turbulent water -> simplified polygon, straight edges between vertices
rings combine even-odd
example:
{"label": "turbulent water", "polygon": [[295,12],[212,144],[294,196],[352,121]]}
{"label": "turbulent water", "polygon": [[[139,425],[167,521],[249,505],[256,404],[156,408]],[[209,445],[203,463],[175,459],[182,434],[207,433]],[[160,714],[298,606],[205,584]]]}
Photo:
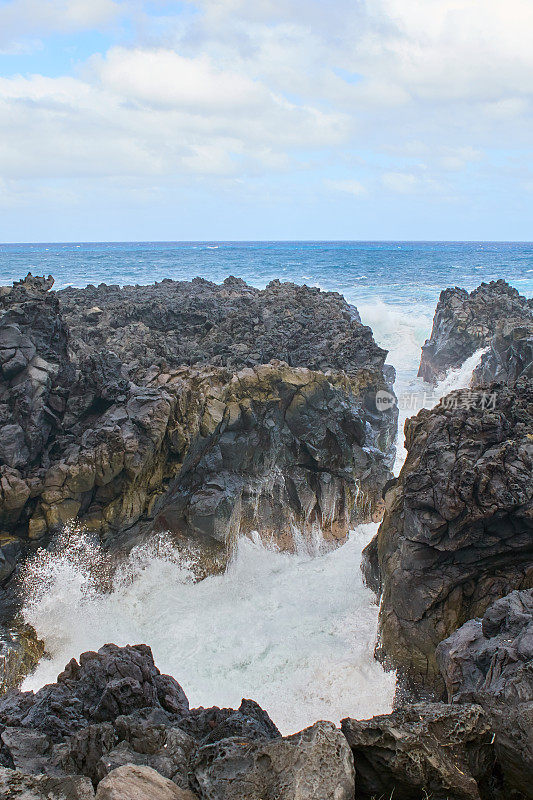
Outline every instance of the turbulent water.
{"label": "turbulent water", "polygon": [[[165,539],[134,551],[107,591],[101,591],[101,577],[109,572],[105,555],[80,532],[71,531],[60,554],[42,553],[29,574],[25,616],[45,641],[49,655],[26,681],[24,689],[35,689],[54,679],[71,657],[110,641],[120,644],[148,642],[160,668],[178,678],[193,705],[237,706],[243,696],[253,698],[267,710],[284,733],[293,732],[321,718],[337,721],[344,716],[364,717],[390,711],[396,679],[373,660],[378,610],[371,593],[363,584],[360,571],[361,550],[377,529],[369,524],[354,531],[346,545],[331,552],[282,554],[249,540],[242,540],[227,572],[194,584],[188,567]],[[482,280],[505,276],[524,293],[530,293],[533,282],[533,252],[530,245],[413,245],[398,243],[356,245],[274,244],[266,245],[221,245],[215,250],[203,245],[52,245],[0,248],[0,280],[7,282],[32,268],[34,273],[53,272],[62,284],[147,282],[162,277],[192,278],[196,273],[219,281],[232,272],[260,287],[274,277],[340,290],[359,309],[363,322],[372,326],[377,342],[389,350],[388,361],[396,367],[401,429],[406,418],[423,407],[432,407],[445,392],[467,385],[482,353],[477,353],[433,391],[416,376],[421,344],[428,335],[439,289],[456,284],[471,288]],[[396,472],[405,457],[400,434]]]}

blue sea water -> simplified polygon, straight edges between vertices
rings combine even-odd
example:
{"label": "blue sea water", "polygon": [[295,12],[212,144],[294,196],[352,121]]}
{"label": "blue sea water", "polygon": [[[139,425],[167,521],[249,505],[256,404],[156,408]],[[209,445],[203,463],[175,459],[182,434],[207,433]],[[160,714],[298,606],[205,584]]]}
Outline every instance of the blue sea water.
{"label": "blue sea water", "polygon": [[69,285],[82,286],[104,282],[110,284],[146,284],[166,278],[186,281],[197,275],[218,283],[231,273],[260,288],[276,278],[339,291],[352,301],[365,303],[375,299],[404,306],[434,304],[442,288],[458,285],[470,290],[481,282],[503,277],[523,293],[530,295],[533,289],[533,243],[463,242],[307,242],[166,242],[35,244],[0,244],[0,283],[7,284],[31,271],[35,274],[53,274],[57,289]]}

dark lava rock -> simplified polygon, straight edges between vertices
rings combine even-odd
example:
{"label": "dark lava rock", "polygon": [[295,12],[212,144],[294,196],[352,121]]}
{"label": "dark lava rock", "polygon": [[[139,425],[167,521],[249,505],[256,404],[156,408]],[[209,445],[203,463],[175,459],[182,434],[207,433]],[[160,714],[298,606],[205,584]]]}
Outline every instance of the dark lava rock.
{"label": "dark lava rock", "polygon": [[521,591],[514,591],[489,607],[482,618],[470,620],[437,647],[436,657],[446,683],[449,700],[460,709],[462,703],[476,702],[484,708],[495,734],[495,748],[504,773],[507,798],[516,790],[528,799],[532,796],[533,778],[533,589]]}
{"label": "dark lava rock", "polygon": [[108,643],[97,652],[88,652],[81,655],[79,663],[73,659],[58,677],[57,683],[45,686],[36,693],[11,691],[0,702],[0,724],[11,727],[31,728],[47,735],[52,742],[57,742],[85,727],[90,723],[112,721],[121,716],[145,709],[155,709],[172,716],[182,716],[188,712],[188,701],[179,684],[170,676],[162,675],[154,664],[150,648],[145,645],[128,646],[123,648]]}
{"label": "dark lava rock", "polygon": [[488,351],[482,355],[480,364],[473,372],[473,386],[485,386],[494,381],[511,383],[522,377],[533,378],[533,318],[530,323],[517,326],[512,322],[504,322],[500,330],[492,339]]}
{"label": "dark lava rock", "polygon": [[238,370],[267,363],[273,359],[282,360],[295,367],[304,366],[316,371],[341,370],[353,375],[361,369],[382,370],[386,355],[374,342],[371,329],[362,325],[357,310],[348,304],[340,294],[273,280],[264,290],[255,289],[239,279],[229,277],[220,285],[198,278],[190,282],[163,281],[150,286],[89,286],[84,289],[67,288],[58,293],[65,319],[71,332],[72,346],[76,352],[85,353],[100,349],[111,350],[127,365],[130,377],[138,383],[153,365],[167,371],[183,365],[214,365]]}
{"label": "dark lava rock", "polygon": [[[11,690],[0,701],[0,765],[30,775],[45,775],[59,779],[69,775],[89,778],[95,786],[118,768],[133,765],[152,769],[184,791],[188,791],[198,757],[223,742],[246,741],[246,746],[260,748],[276,741],[285,742],[265,711],[252,700],[243,700],[239,709],[189,709],[187,698],[174,678],[161,674],[154,664],[150,649],[145,645],[121,647],[109,644],[99,650],[82,654],[79,661],[72,660],[55,683],[44,687],[36,693]],[[332,733],[305,736],[302,755],[293,745],[290,752],[309,761],[309,751],[316,749],[327,754]],[[334,763],[328,769],[334,775],[339,766]],[[335,736],[343,738],[337,730]]]}
{"label": "dark lava rock", "polygon": [[533,381],[523,379],[513,386],[494,385],[489,388],[494,400],[489,409],[473,403],[470,391],[453,392],[431,411],[424,410],[406,422],[407,458],[398,480],[386,494],[386,512],[371,551],[376,551],[383,591],[380,615],[380,654],[419,690],[425,689],[439,699],[445,690],[435,660],[435,646],[469,619],[483,614],[491,603],[514,589],[533,586],[533,485],[531,480],[533,460],[532,416],[533,410]]}
{"label": "dark lava rock", "polygon": [[[533,301],[522,296],[502,279],[483,284],[470,293],[457,287],[444,290],[441,294],[434,317],[432,332],[422,349],[422,355],[418,375],[433,384],[444,378],[449,369],[459,367],[480,348],[490,345],[495,336],[509,337],[511,330],[527,328],[532,334],[533,310]],[[508,367],[500,363],[498,371],[498,357],[495,352],[492,358],[485,361],[484,376],[485,381],[517,378],[523,370],[519,370],[520,356],[510,352],[504,357],[515,364]]]}
{"label": "dark lava rock", "polygon": [[492,733],[490,722],[480,707],[475,705],[450,706],[446,704],[419,703],[405,707],[390,714],[363,721],[343,719],[341,727],[353,753],[356,772],[356,799],[363,800],[381,797],[402,800],[474,800],[492,797],[493,788],[494,752],[491,745]]}

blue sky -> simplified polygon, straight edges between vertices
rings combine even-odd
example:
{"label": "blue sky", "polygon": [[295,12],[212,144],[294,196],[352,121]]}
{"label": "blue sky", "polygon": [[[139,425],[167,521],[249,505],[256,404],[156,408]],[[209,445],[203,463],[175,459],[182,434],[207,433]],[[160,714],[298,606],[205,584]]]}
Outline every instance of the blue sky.
{"label": "blue sky", "polygon": [[531,222],[533,194],[533,50],[530,39],[533,22],[532,0],[381,0],[200,0],[193,2],[126,0],[0,0],[0,241],[255,239],[533,239]]}

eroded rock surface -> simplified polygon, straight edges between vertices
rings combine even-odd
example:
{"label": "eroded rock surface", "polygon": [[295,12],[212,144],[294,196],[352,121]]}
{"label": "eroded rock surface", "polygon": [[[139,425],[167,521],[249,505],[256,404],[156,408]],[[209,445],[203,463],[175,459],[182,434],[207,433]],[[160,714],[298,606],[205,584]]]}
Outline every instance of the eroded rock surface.
{"label": "eroded rock surface", "polygon": [[295,735],[268,742],[250,742],[237,737],[229,738],[201,748],[194,766],[194,777],[202,796],[211,800],[263,800],[268,797],[286,800],[350,800],[354,797],[354,772],[353,759],[345,737],[331,722],[317,722],[316,724]]}
{"label": "eroded rock surface", "polygon": [[482,618],[470,620],[437,647],[437,660],[445,680],[449,700],[460,709],[462,703],[475,702],[484,708],[495,734],[495,749],[503,768],[506,781],[507,797],[511,791],[519,791],[530,798],[533,784],[533,589],[512,592],[489,607]]}
{"label": "eroded rock surface", "polygon": [[[512,341],[533,336],[533,301],[522,296],[502,279],[482,284],[470,293],[458,287],[446,289],[441,293],[435,314],[430,338],[423,347],[418,375],[432,384],[443,379],[449,369],[458,368],[479,349],[491,345],[495,336],[499,343],[494,345],[492,356],[486,357],[482,373],[483,381],[515,379],[525,371],[522,364],[524,358],[523,343],[512,345]],[[515,330],[523,333],[512,334]]]}
{"label": "eroded rock surface", "polygon": [[435,658],[435,646],[470,618],[482,615],[493,601],[515,589],[532,587],[533,581],[533,487],[531,479],[533,460],[532,416],[533,410],[533,383],[523,379],[513,386],[493,385],[489,390],[494,396],[493,408],[472,405],[469,391],[454,392],[431,411],[424,410],[406,423],[407,458],[398,480],[386,494],[386,512],[375,542],[371,547],[368,571],[375,576],[377,557],[383,594],[380,615],[380,654],[420,689],[425,688],[439,698],[444,689]]}
{"label": "eroded rock surface", "polygon": [[425,800],[428,796],[435,800],[478,800],[490,797],[495,788],[493,776],[495,761],[491,744],[492,732],[489,720],[478,705],[449,706],[445,704],[418,703],[388,714],[363,721],[344,719],[341,726],[353,753],[356,771],[356,799],[363,800],[380,797],[393,797],[399,800]]}

